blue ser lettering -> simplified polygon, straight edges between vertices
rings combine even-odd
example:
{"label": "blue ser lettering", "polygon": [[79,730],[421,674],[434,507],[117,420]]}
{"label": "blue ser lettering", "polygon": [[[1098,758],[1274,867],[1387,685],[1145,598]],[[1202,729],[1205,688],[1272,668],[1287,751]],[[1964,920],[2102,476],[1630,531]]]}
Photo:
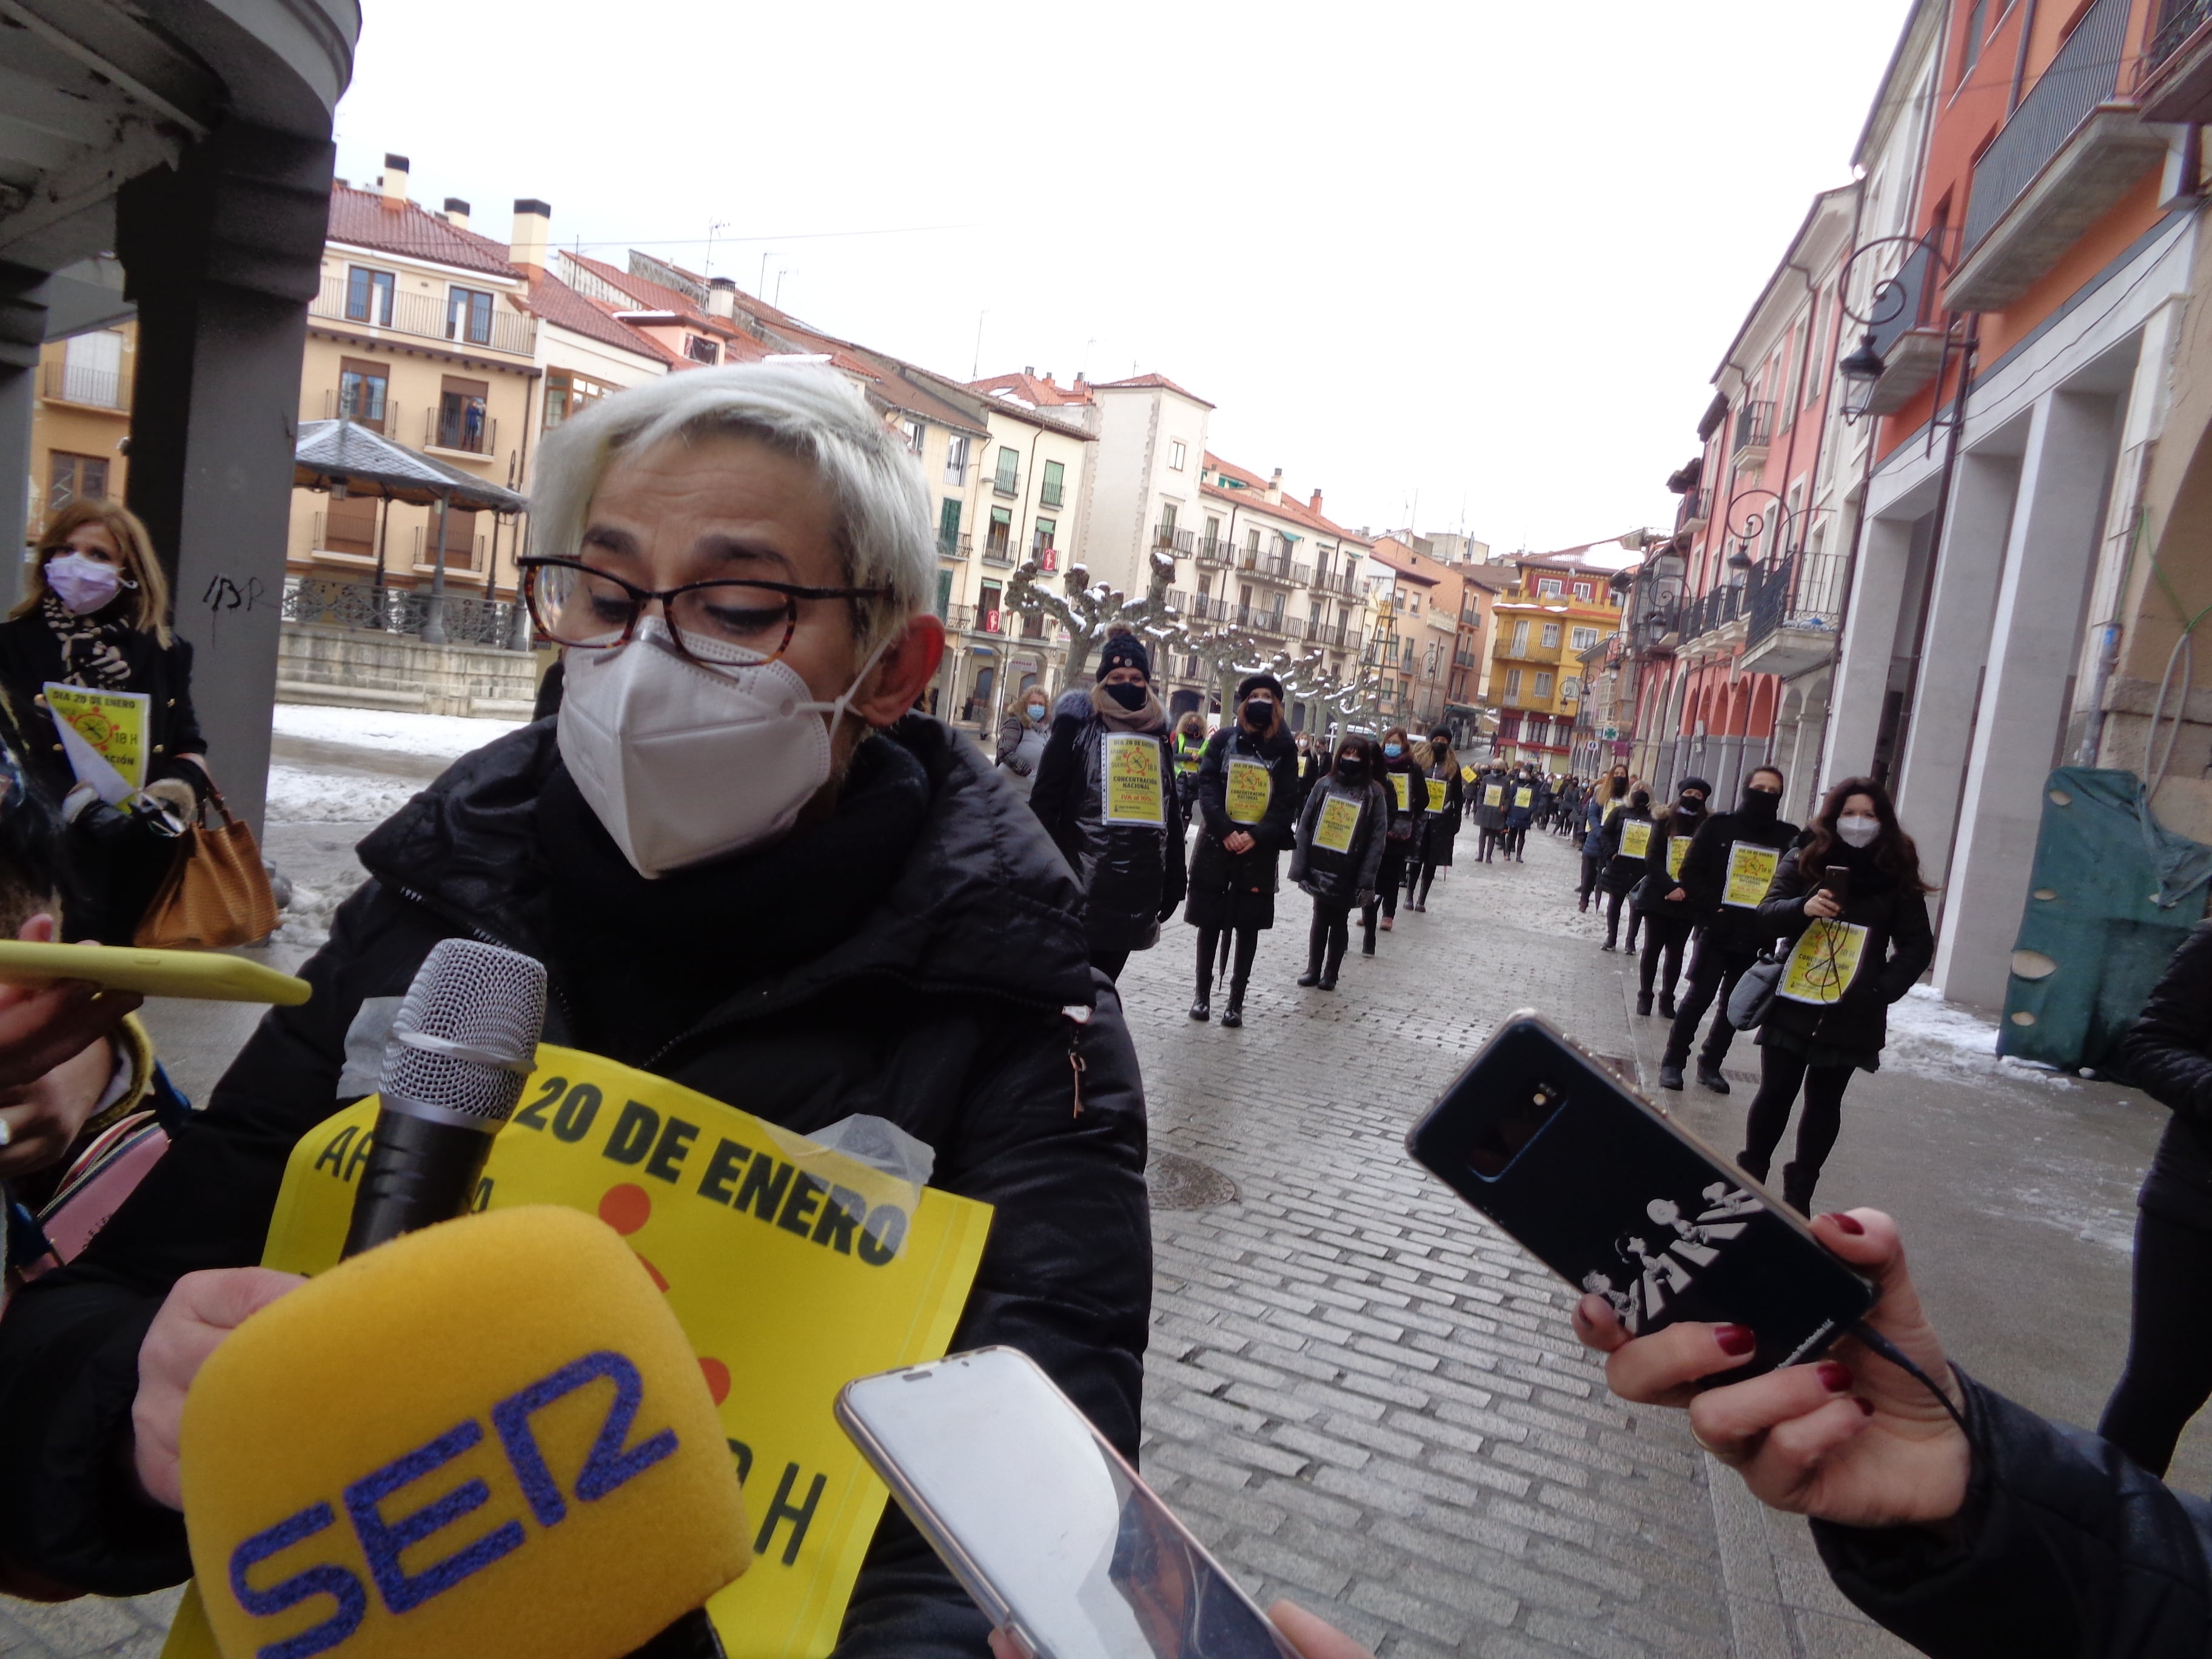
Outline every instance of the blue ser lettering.
{"label": "blue ser lettering", "polygon": [[535,1413],[586,1385],[605,1378],[615,1385],[608,1413],[574,1485],[575,1497],[588,1503],[605,1496],[678,1449],[678,1437],[667,1428],[626,1450],[624,1447],[642,1399],[642,1379],[635,1364],[621,1353],[602,1350],[583,1357],[493,1407],[493,1421],[538,1523],[549,1528],[565,1519],[567,1505],[532,1431],[530,1420]]}
{"label": "blue ser lettering", "polygon": [[257,1659],[310,1659],[340,1644],[358,1630],[368,1607],[366,1590],[355,1573],[336,1564],[319,1565],[295,1574],[264,1589],[256,1589],[249,1581],[250,1570],[263,1561],[332,1526],[336,1518],[330,1504],[320,1502],[242,1541],[233,1553],[229,1563],[229,1585],[240,1606],[254,1617],[273,1616],[319,1595],[329,1595],[337,1605],[331,1617],[297,1634],[258,1649]]}
{"label": "blue ser lettering", "polygon": [[419,1573],[409,1574],[401,1566],[401,1553],[482,1507],[490,1499],[489,1487],[481,1479],[471,1479],[428,1505],[395,1522],[386,1522],[379,1510],[382,1499],[443,1467],[483,1441],[482,1425],[473,1418],[345,1488],[344,1501],[382,1601],[393,1613],[405,1613],[521,1547],[526,1538],[520,1521],[510,1520]]}

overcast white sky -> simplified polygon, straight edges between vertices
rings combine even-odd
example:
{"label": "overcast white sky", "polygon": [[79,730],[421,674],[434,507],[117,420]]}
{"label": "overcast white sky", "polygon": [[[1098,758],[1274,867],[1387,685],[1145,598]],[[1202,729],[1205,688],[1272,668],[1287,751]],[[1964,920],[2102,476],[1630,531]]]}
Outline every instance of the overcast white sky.
{"label": "overcast white sky", "polygon": [[1502,549],[1572,545],[1672,518],[1662,477],[1692,453],[1713,368],[1816,191],[1839,183],[1908,0],[1462,0],[1420,5],[1115,0],[981,9],[829,0],[733,8],[722,0],[659,0],[647,9],[549,0],[519,8],[445,0],[368,0],[354,82],[338,112],[339,176],[370,182],[387,149],[410,155],[417,201],[470,200],[477,229],[503,239],[516,196],[548,199],[556,241],[617,261],[636,246],[700,269],[714,221],[713,272],[759,289],[814,325],[966,379],[979,354],[983,374],[1023,367],[1104,379],[1156,369],[1213,403],[1212,448],[1303,493],[1322,487],[1329,515],[1353,526],[1403,525],[1468,531]]}

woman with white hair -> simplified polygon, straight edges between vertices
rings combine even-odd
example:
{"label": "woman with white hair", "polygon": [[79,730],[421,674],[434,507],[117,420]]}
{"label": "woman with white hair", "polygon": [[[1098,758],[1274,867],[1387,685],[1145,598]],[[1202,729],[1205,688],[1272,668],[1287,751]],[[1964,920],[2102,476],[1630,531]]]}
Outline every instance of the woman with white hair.
{"label": "woman with white hair", "polygon": [[[952,1346],[1010,1344],[1033,1358],[1133,1458],[1151,1281],[1144,1100],[1119,1001],[1091,969],[1076,881],[1024,803],[993,776],[988,757],[912,708],[940,659],[932,532],[922,477],[898,441],[838,375],[816,367],[750,366],[678,375],[614,396],[553,434],[542,454],[526,592],[539,627],[563,647],[567,686],[559,711],[465,757],[359,847],[372,878],[337,913],[330,942],[304,969],[313,999],[265,1019],[192,1124],[86,1255],[18,1297],[0,1332],[0,1556],[66,1585],[118,1595],[179,1583],[190,1571],[173,1448],[185,1385],[228,1329],[294,1282],[255,1268],[290,1148],[355,1092],[342,1084],[349,1047],[376,1052],[397,998],[436,941],[474,934],[544,959],[554,989],[545,1036],[671,1079],[804,1135],[859,1112],[886,1118],[935,1149],[934,1184],[995,1206],[988,1243]],[[840,1654],[983,1655],[985,1620],[896,1508],[887,1510],[851,1598]]]}

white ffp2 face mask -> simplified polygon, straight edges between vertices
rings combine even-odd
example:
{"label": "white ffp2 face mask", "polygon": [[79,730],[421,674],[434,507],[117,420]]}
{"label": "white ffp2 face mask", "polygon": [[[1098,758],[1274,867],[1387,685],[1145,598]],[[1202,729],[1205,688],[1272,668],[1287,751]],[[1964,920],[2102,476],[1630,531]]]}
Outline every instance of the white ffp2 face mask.
{"label": "white ffp2 face mask", "polygon": [[817,701],[798,672],[781,660],[706,668],[679,656],[659,617],[644,619],[630,643],[610,650],[568,652],[557,732],[559,751],[582,796],[629,862],[649,878],[769,842],[789,829],[805,804],[831,776],[831,732],[885,647],[879,645],[844,694],[833,702]]}
{"label": "white ffp2 face mask", "polygon": [[1856,815],[1840,816],[1837,823],[1837,833],[1843,841],[1855,848],[1863,848],[1872,844],[1881,834],[1881,820],[1876,817]]}

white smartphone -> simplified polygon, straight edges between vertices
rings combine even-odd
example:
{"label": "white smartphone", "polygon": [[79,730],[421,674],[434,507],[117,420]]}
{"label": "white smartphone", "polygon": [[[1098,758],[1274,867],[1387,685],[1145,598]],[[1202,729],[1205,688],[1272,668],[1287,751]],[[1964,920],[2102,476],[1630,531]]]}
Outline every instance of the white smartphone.
{"label": "white smartphone", "polygon": [[1258,1607],[1034,1362],[1017,1350],[1000,1346],[859,1379],[840,1391],[836,1417],[900,1504],[986,1614],[1038,1659],[1299,1659]]}

